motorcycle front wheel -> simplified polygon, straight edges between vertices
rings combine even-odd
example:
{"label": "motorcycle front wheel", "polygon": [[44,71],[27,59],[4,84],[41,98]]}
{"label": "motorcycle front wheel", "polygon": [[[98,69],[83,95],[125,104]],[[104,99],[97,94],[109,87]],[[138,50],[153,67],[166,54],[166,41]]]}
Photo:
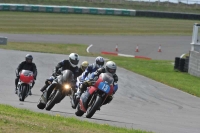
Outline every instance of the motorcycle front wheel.
{"label": "motorcycle front wheel", "polygon": [[46,105],[46,108],[44,108],[48,111],[50,111],[54,106],[60,99],[62,96],[61,92],[58,90],[57,89],[56,93],[54,93],[50,95],[50,99],[48,101]]}
{"label": "motorcycle front wheel", "polygon": [[81,116],[85,113],[81,110],[80,109],[80,104],[78,104],[77,107],[76,113],[75,111],[76,116]]}
{"label": "motorcycle front wheel", "polygon": [[28,86],[26,85],[22,85],[21,88],[21,90],[19,98],[20,101],[24,101],[28,92],[29,92]]}
{"label": "motorcycle front wheel", "polygon": [[71,101],[71,107],[74,109],[76,109],[78,102],[78,100],[77,99],[74,91],[72,91],[72,93],[70,97]]}
{"label": "motorcycle front wheel", "polygon": [[[97,96],[96,99],[96,101],[95,99],[90,107],[89,106],[86,112],[86,116],[87,118],[91,118],[99,107],[101,106],[102,102],[103,101],[101,97]],[[92,99],[91,98],[91,100],[92,100]]]}
{"label": "motorcycle front wheel", "polygon": [[42,100],[42,96],[41,96],[37,104],[37,107],[40,109],[44,109],[45,107],[47,105],[41,102]]}

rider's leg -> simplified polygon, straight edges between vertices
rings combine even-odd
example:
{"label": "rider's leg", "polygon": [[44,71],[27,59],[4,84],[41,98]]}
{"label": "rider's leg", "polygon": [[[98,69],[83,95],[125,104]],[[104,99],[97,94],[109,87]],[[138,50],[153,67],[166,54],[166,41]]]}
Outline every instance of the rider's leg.
{"label": "rider's leg", "polygon": [[50,78],[45,81],[45,85],[39,90],[42,92],[44,92],[47,88],[53,81],[55,78],[56,77],[52,76]]}
{"label": "rider's leg", "polygon": [[16,77],[15,82],[15,94],[17,94],[17,85],[19,81],[19,77]]}
{"label": "rider's leg", "polygon": [[81,94],[88,88],[86,87],[90,87],[89,86],[87,82],[83,82],[80,86],[79,89],[79,93],[77,93],[77,98],[80,98]]}
{"label": "rider's leg", "polygon": [[29,95],[32,95],[31,89],[32,89],[35,83],[35,81],[33,81],[32,85],[29,91]]}

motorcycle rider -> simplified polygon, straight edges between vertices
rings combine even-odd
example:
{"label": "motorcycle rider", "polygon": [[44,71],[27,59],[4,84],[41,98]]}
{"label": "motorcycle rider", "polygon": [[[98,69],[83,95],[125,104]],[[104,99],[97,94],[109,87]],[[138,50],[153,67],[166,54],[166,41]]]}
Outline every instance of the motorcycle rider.
{"label": "motorcycle rider", "polygon": [[79,69],[79,73],[77,78],[76,87],[77,89],[79,86],[79,85],[82,81],[82,77],[81,76],[82,74],[88,66],[90,64],[86,61],[83,61],[80,66]]}
{"label": "motorcycle rider", "polygon": [[86,69],[82,74],[81,77],[81,79],[83,82],[88,75],[89,74],[93,73],[94,72],[98,69],[104,66],[104,58],[100,56],[98,56],[97,58],[96,56],[95,63],[89,65]]}
{"label": "motorcycle rider", "polygon": [[105,104],[109,103],[113,98],[113,96],[118,89],[118,83],[117,85],[118,80],[118,76],[116,74],[117,67],[115,63],[116,62],[110,61],[108,61],[105,66],[105,67],[100,68],[96,71],[94,73],[93,78],[89,79],[91,80],[85,81],[81,84],[79,90],[80,90],[80,94],[79,92],[77,98],[80,98],[81,94],[87,89],[87,87],[91,86],[92,82],[91,84],[91,81],[97,80],[100,74],[103,73],[108,73],[112,74],[114,80],[113,84],[114,88],[113,95],[110,95],[106,100],[104,103]]}
{"label": "motorcycle rider", "polygon": [[[24,70],[22,69],[32,71],[34,75],[34,80],[36,80],[37,74],[37,69],[35,63],[31,62],[33,61],[33,56],[29,54],[28,53],[25,57],[25,61],[21,62],[17,68],[16,71],[15,87],[15,94],[17,94],[17,85],[19,81],[19,77],[20,77],[19,75],[20,71]],[[32,89],[35,83],[33,80],[32,87],[31,87]],[[29,95],[32,95],[31,90],[29,91]]]}
{"label": "motorcycle rider", "polygon": [[61,75],[62,74],[61,72],[65,70],[71,70],[73,72],[74,76],[74,82],[75,82],[77,77],[78,77],[79,72],[78,69],[79,71],[77,64],[78,66],[79,60],[79,55],[76,53],[71,53],[69,56],[68,60],[63,60],[57,64],[51,77],[45,81],[45,85],[42,87],[40,91],[44,92],[44,91],[49,88],[47,88],[55,79],[56,81],[57,76]]}
{"label": "motorcycle rider", "polygon": [[88,79],[86,79],[88,75],[89,74],[90,74],[94,72],[98,69],[104,66],[104,58],[100,56],[98,56],[97,58],[96,56],[95,63],[88,65],[88,66],[82,74],[83,75],[79,76],[79,83],[77,83],[77,87],[78,87],[76,95],[80,95],[77,93],[81,93],[79,91],[79,86],[80,82],[84,82],[83,81]]}
{"label": "motorcycle rider", "polygon": [[79,68],[79,72],[78,76],[79,76],[85,71],[89,64],[87,61],[83,61],[80,66]]}

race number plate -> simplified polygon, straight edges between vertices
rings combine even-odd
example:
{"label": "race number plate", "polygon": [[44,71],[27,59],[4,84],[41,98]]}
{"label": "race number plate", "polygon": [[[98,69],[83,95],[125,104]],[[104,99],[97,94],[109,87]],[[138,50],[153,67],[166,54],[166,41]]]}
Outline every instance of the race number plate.
{"label": "race number plate", "polygon": [[99,86],[98,87],[98,88],[106,93],[109,93],[110,89],[110,86],[104,82],[100,82]]}

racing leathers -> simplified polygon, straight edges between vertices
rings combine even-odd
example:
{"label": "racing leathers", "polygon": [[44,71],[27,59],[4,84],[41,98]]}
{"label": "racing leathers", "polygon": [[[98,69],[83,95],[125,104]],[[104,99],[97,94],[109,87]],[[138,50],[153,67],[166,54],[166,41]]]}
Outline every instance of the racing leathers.
{"label": "racing leathers", "polygon": [[86,80],[90,79],[88,78],[90,77],[87,77],[91,75],[88,75],[93,73],[98,69],[100,68],[98,67],[97,66],[94,62],[93,64],[88,65],[88,66],[83,73],[79,76],[77,81],[78,81],[76,84],[77,89],[78,87],[77,91],[77,95],[76,93],[77,96],[79,92],[80,94],[79,90],[80,92],[79,88],[79,85]]}
{"label": "racing leathers", "polygon": [[74,76],[74,78],[75,82],[78,75],[78,71],[79,72],[77,65],[76,67],[72,67],[70,64],[69,60],[63,60],[59,62],[56,66],[53,73],[50,78],[45,81],[45,85],[42,87],[40,91],[44,92],[43,91],[54,81],[52,80],[55,80],[57,76],[61,75],[61,72],[65,70],[71,70],[73,72]]}
{"label": "racing leathers", "polygon": [[81,80],[84,81],[86,77],[90,74],[94,72],[98,69],[100,68],[96,66],[98,65],[95,65],[95,63],[91,64],[90,64],[82,74],[81,76]]}

